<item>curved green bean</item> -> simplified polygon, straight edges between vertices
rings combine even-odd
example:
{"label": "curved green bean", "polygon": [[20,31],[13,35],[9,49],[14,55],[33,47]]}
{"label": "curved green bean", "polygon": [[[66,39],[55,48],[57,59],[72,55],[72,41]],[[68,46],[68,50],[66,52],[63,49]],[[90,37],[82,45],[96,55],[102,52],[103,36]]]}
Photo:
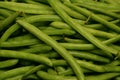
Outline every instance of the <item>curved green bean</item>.
{"label": "curved green bean", "polygon": [[44,64],[50,66],[52,66],[52,63],[51,62],[47,57],[41,56],[34,54],[22,52],[18,51],[8,50],[0,50],[0,57],[14,58],[21,59],[29,60],[33,61]]}
{"label": "curved green bean", "polygon": [[1,74],[0,75],[0,79],[2,80],[15,76],[22,74],[23,74],[29,70],[33,68],[33,66],[24,66],[26,67],[21,67],[13,69],[6,71]]}
{"label": "curved green bean", "polygon": [[9,27],[8,25],[12,23],[16,18],[16,16],[17,18],[20,13],[21,12],[19,12],[17,12],[15,13],[4,20],[0,25],[0,31],[4,30]]}
{"label": "curved green bean", "polygon": [[11,60],[0,61],[0,68],[5,68],[13,66],[17,64],[19,60],[17,59],[9,59]]}
{"label": "curved green bean", "polygon": [[41,69],[45,67],[44,65],[40,65],[33,67],[33,68],[24,74],[22,75],[21,79],[23,79],[27,76],[35,72],[36,72]]}
{"label": "curved green bean", "polygon": [[4,9],[0,9],[0,14],[5,17],[7,17],[11,15],[11,13],[8,13],[10,12]]}

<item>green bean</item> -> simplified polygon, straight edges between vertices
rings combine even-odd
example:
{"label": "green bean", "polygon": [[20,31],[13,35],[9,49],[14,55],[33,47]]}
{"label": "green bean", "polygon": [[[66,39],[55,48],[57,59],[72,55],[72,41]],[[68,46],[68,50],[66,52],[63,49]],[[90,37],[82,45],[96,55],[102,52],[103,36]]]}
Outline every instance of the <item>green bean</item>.
{"label": "green bean", "polygon": [[7,40],[10,35],[19,29],[19,25],[18,24],[14,24],[14,25],[8,28],[1,37],[1,41],[3,42]]}
{"label": "green bean", "polygon": [[[5,79],[6,80],[21,80],[21,77],[25,74],[20,74],[22,75],[19,75]],[[24,79],[26,80],[27,79],[34,80],[38,80],[38,78],[34,75],[33,74],[28,76]]]}
{"label": "green bean", "polygon": [[[38,44],[43,43],[41,41],[35,38],[34,40],[34,38],[32,39],[31,40],[32,36],[33,35],[27,35],[23,36],[16,38],[9,39],[8,41],[4,42],[1,43],[1,47],[5,47],[3,48],[8,47],[17,47],[28,46],[36,44]],[[51,36],[54,40],[58,40],[62,39],[62,37],[56,36]],[[23,39],[24,39],[24,40],[23,41]]]}
{"label": "green bean", "polygon": [[116,79],[114,80],[120,80],[120,76],[116,77]]}
{"label": "green bean", "polygon": [[61,4],[63,9],[68,13],[71,17],[83,20],[86,20],[86,17],[75,11],[74,11],[65,5],[63,4]]}
{"label": "green bean", "polygon": [[0,22],[1,24],[3,19],[4,21],[5,17],[1,16],[0,16]]}
{"label": "green bean", "polygon": [[62,20],[59,16],[55,15],[33,15],[35,16],[31,16],[24,19],[26,21],[30,23],[32,23],[40,21],[62,21]]}
{"label": "green bean", "polygon": [[11,58],[9,57],[14,58],[22,59],[34,61],[36,62],[45,64],[49,66],[52,66],[52,63],[51,62],[47,57],[41,56],[34,54],[22,52],[18,51],[8,50],[0,50],[1,51],[0,56],[1,57],[5,57],[9,58],[7,57]]}
{"label": "green bean", "polygon": [[[32,39],[26,39],[28,40],[23,40],[23,42],[21,41],[17,41],[3,42],[1,43],[1,47],[17,47],[30,45],[40,43],[38,40]],[[69,43],[59,43],[59,44],[67,49],[72,50],[91,50],[95,49],[95,46],[92,44],[83,44]],[[117,42],[120,38],[119,34],[118,36],[111,38],[105,41],[103,41],[103,43],[108,45],[109,44]]]}
{"label": "green bean", "polygon": [[28,76],[24,79],[29,80],[38,80],[39,79],[37,75],[33,74],[32,74]]}
{"label": "green bean", "polygon": [[111,0],[107,1],[107,0],[104,1],[107,3],[113,5],[117,5],[115,1]]}
{"label": "green bean", "polygon": [[[22,35],[15,37],[10,38],[6,41],[10,42],[14,41],[14,42],[18,41],[19,42],[20,40],[21,43],[28,40],[32,40],[34,41],[35,39],[35,42],[38,42],[33,44],[41,43],[41,41],[37,39],[37,38],[30,34],[25,34],[23,35]],[[58,40],[62,39],[62,37],[60,36],[51,36],[53,39]],[[21,41],[22,39],[23,41]],[[24,39],[25,40],[23,40],[23,39]],[[29,42],[30,41],[28,41],[28,42]],[[31,41],[31,43],[32,43],[32,42]]]}
{"label": "green bean", "polygon": [[[57,66],[59,67],[55,67],[55,71],[56,70],[58,74],[65,71],[65,68],[61,66]],[[71,70],[72,70],[72,69],[71,68]]]}
{"label": "green bean", "polygon": [[[92,2],[87,3],[89,2],[85,2],[83,3],[82,1],[82,4],[91,6],[103,9],[107,10],[111,10],[109,11],[114,10],[119,10],[118,6],[113,5],[109,4],[102,3],[96,2],[92,3]],[[75,1],[76,6],[77,5],[81,4],[81,2],[77,2],[77,4]]]}
{"label": "green bean", "polygon": [[94,75],[88,76],[87,75],[86,80],[108,80],[112,79],[112,78],[117,76],[120,75],[120,73],[103,73],[105,74]]}
{"label": "green bean", "polygon": [[[53,22],[50,24],[52,27],[59,28],[71,29],[68,25],[63,23],[63,22],[56,21],[54,22]],[[99,29],[103,29],[104,27],[104,25],[100,24],[85,24],[87,25],[83,25],[87,28]],[[120,22],[120,20],[115,20],[110,22],[115,23],[116,23]],[[83,24],[85,22],[81,23],[83,22],[79,22],[79,24]]]}
{"label": "green bean", "polygon": [[17,64],[18,62],[18,60],[16,59],[9,59],[11,60],[0,61],[0,68],[5,68],[13,66]]}
{"label": "green bean", "polygon": [[11,15],[8,10],[2,9],[0,9],[0,14],[5,17],[7,17]]}
{"label": "green bean", "polygon": [[[79,51],[69,51],[69,53],[73,56],[77,58],[89,60],[96,61],[104,63],[109,63],[111,61],[109,59],[99,56],[95,54],[89,53],[91,52]],[[53,52],[50,52],[46,54],[40,54],[42,53],[38,54],[41,55],[51,58],[59,58],[59,55],[57,53]]]}
{"label": "green bean", "polygon": [[21,78],[23,74],[19,75],[12,77],[5,79],[6,80],[21,80]]}
{"label": "green bean", "polygon": [[16,18],[16,16],[17,18],[20,13],[21,12],[19,12],[17,12],[15,13],[4,20],[0,25],[0,31],[4,30],[9,27],[8,25],[12,23]]}
{"label": "green bean", "polygon": [[116,18],[113,18],[107,15],[104,15],[99,13],[95,15],[97,15],[97,16],[107,21],[111,21],[115,19]]}
{"label": "green bean", "polygon": [[74,35],[76,32],[72,30],[68,29],[56,29],[51,27],[51,29],[40,30],[42,31],[48,35]]}
{"label": "green bean", "polygon": [[[82,68],[84,68],[97,72],[120,72],[120,66],[106,66],[102,65],[104,66],[94,64],[86,61],[81,60],[77,60],[78,64],[81,65]],[[56,66],[67,66],[67,64],[65,60],[52,60],[53,65]]]}
{"label": "green bean", "polygon": [[107,11],[103,9],[98,8],[87,5],[81,4],[78,5],[86,8],[87,8],[91,10],[94,10],[105,14],[111,16],[115,18],[120,18],[120,16],[117,14],[113,13],[109,11]]}
{"label": "green bean", "polygon": [[32,4],[21,3],[13,2],[2,2],[2,0],[0,3],[0,7],[10,9],[8,10],[19,11],[32,14],[55,14],[53,10],[49,7],[47,8],[43,6],[36,5]]}
{"label": "green bean", "polygon": [[0,74],[1,74],[7,70],[0,70]]}
{"label": "green bean", "polygon": [[89,43],[87,41],[78,39],[73,39],[66,37],[65,36],[64,40],[69,43]]}
{"label": "green bean", "polygon": [[16,41],[4,42],[1,43],[1,47],[16,47],[27,46],[39,43],[41,43],[39,40],[35,39],[29,39],[21,41]]}
{"label": "green bean", "polygon": [[[32,23],[42,21],[61,21],[61,18],[55,15],[34,15],[36,16],[31,16],[24,19],[25,20],[29,22],[30,23]],[[16,31],[20,28],[20,27],[17,23],[13,25],[8,29],[7,29],[3,35],[2,34],[1,41],[6,41],[10,35]]]}
{"label": "green bean", "polygon": [[11,0],[11,2],[17,2],[17,0]]}
{"label": "green bean", "polygon": [[[38,71],[37,74],[40,78],[42,78],[46,80],[78,80],[74,77],[70,77],[72,76],[68,77],[70,76],[66,77],[62,76],[54,75],[49,74],[43,71]],[[110,79],[119,75],[120,75],[119,73],[104,73],[104,74],[92,76],[86,76],[86,78],[84,79],[89,80],[105,80]],[[49,76],[47,78],[43,76],[45,75]]]}
{"label": "green bean", "polygon": [[57,42],[47,35],[45,34],[34,26],[21,20],[16,21],[20,24],[26,29],[37,37],[41,40],[45,42],[47,44],[52,46],[54,50],[55,49],[68,63],[69,63],[73,70],[76,74],[77,76],[80,80],[84,80],[84,76],[81,70],[81,69],[76,62],[76,60],[69,54],[67,53],[69,53],[64,47],[60,46]]}
{"label": "green bean", "polygon": [[57,74],[56,70],[49,68],[48,67],[47,72],[54,75],[58,75]]}
{"label": "green bean", "polygon": [[[67,68],[69,69],[62,71],[57,74],[67,76],[65,75],[69,76],[67,75],[73,75],[74,73],[71,68]],[[92,73],[93,71],[83,68],[82,69],[84,73]]]}
{"label": "green bean", "polygon": [[[103,29],[105,27],[101,24],[92,24],[88,25],[83,25],[89,28],[98,29]],[[120,22],[119,18],[118,20],[110,21],[115,24]]]}
{"label": "green bean", "polygon": [[120,65],[120,64],[119,60],[115,60],[110,63],[106,65],[108,66],[115,66]]}
{"label": "green bean", "polygon": [[33,45],[33,48],[31,45],[31,47],[27,49],[23,49],[19,51],[25,52],[32,53],[44,52],[47,52],[53,49],[50,47],[50,46],[42,44],[40,44],[36,46]]}
{"label": "green bean", "polygon": [[[93,71],[100,72],[104,72],[105,71],[103,67],[93,64],[92,63],[81,60],[77,60],[78,64],[81,65],[82,68],[85,68]],[[66,66],[67,64],[65,60],[54,60],[52,61],[53,65],[58,66]]]}
{"label": "green bean", "polygon": [[[38,40],[34,39],[26,39],[28,40],[24,40],[22,41],[24,42],[20,41],[15,42],[17,41],[3,42],[1,43],[1,47],[17,47],[30,45],[40,43]],[[69,43],[60,43],[61,45],[67,49],[76,50],[90,50],[95,49],[95,46],[91,44],[83,44]],[[115,36],[117,37],[114,37],[105,41],[102,42],[105,44],[110,44],[115,42],[119,40],[120,36]]]}
{"label": "green bean", "polygon": [[22,76],[21,80],[22,79],[23,79],[27,77],[29,75],[43,68],[45,66],[43,65],[40,65],[36,66],[32,69],[27,72],[23,75]]}
{"label": "green bean", "polygon": [[[37,74],[39,77],[45,80],[78,80],[74,77],[76,79],[72,79],[72,77],[68,77],[56,75],[50,74],[46,72],[42,71],[38,71]],[[43,76],[46,75],[48,77]]]}
{"label": "green bean", "polygon": [[90,33],[83,28],[84,27],[80,25],[74,21],[73,20],[73,19],[66,14],[60,7],[56,6],[56,4],[59,5],[59,2],[56,1],[55,3],[50,0],[51,6],[54,8],[52,9],[56,9],[55,10],[65,21],[67,23],[74,29],[83,36],[89,41],[93,44],[95,45],[102,50],[106,52],[107,55],[112,57],[112,54],[116,54],[117,52],[114,50],[110,49],[110,47],[109,47],[104,44]]}
{"label": "green bean", "polygon": [[67,3],[65,3],[66,5],[74,9],[83,14],[87,16],[90,16],[91,14],[91,18],[98,22],[100,22],[102,24],[107,25],[105,26],[119,33],[120,31],[120,30],[119,26],[116,25],[107,21],[93,13],[86,9],[84,9],[80,7]]}
{"label": "green bean", "polygon": [[[95,36],[97,36],[107,38],[111,38],[115,36],[115,34],[110,33],[103,31],[92,29],[88,28],[86,25],[82,25],[86,27],[83,27]],[[52,22],[51,26],[56,27],[62,28],[71,29],[71,27],[65,23],[61,22],[59,22],[55,23],[57,22],[53,23]],[[58,24],[59,24],[59,25],[58,26]]]}
{"label": "green bean", "polygon": [[[37,2],[33,0],[25,0],[26,3],[38,5],[43,7],[50,8],[50,6]],[[36,8],[37,8],[37,7],[36,6]]]}
{"label": "green bean", "polygon": [[32,66],[24,66],[26,67],[21,67],[9,70],[4,72],[5,73],[0,74],[0,79],[2,80],[15,76],[22,74],[23,74],[32,68],[34,67]]}

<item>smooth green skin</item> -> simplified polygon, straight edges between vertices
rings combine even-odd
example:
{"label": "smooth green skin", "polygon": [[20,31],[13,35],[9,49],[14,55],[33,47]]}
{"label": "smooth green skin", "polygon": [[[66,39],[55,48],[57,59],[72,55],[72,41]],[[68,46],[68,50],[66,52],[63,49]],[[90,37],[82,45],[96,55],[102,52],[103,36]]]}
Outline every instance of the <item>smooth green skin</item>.
{"label": "smooth green skin", "polygon": [[34,26],[24,21],[20,20],[18,20],[17,23],[18,23],[23,27],[28,30],[28,31],[34,35],[39,39],[43,41],[47,44],[51,46],[52,46],[52,48],[58,52],[65,60],[69,63],[73,70],[79,78],[79,80],[85,80],[80,77],[82,76],[83,78],[83,72],[82,72],[80,67],[78,65],[76,61],[73,57],[73,56],[69,54],[69,53],[64,47],[60,46],[58,42],[57,42],[53,39],[44,33],[40,30]]}
{"label": "smooth green skin", "polygon": [[24,74],[22,75],[21,79],[23,79],[30,75],[31,74],[38,71],[39,70],[45,67],[44,65],[40,65],[33,67],[33,68]]}
{"label": "smooth green skin", "polygon": [[120,79],[119,75],[118,78],[117,76],[115,80],[120,80]]}
{"label": "smooth green skin", "polygon": [[[118,72],[119,74],[120,70],[120,66],[106,66],[102,65],[104,66],[93,64],[95,63],[91,63],[86,61],[81,60],[77,60],[78,64],[83,68],[93,71],[98,72]],[[56,66],[67,66],[68,65],[66,61],[64,60],[52,60],[53,65]]]}
{"label": "smooth green skin", "polygon": [[[38,40],[34,39],[26,39],[28,40],[20,41],[22,40],[18,41],[19,40],[16,41],[12,40],[14,41],[3,42],[1,43],[1,47],[5,47],[3,48],[8,47],[15,47],[26,46],[36,44],[40,45],[39,44],[40,42]],[[79,43],[80,44],[72,43],[59,43],[59,44],[67,49],[72,50],[92,50],[97,48],[92,44],[85,44],[81,43],[83,44]],[[118,41],[120,39],[120,35],[117,36],[102,42],[103,43],[107,45]],[[111,50],[115,50],[113,51],[117,53],[118,51],[114,49]]]}
{"label": "smooth green skin", "polygon": [[[79,51],[69,51],[69,53],[73,56],[77,58],[80,58],[88,60],[101,62],[104,63],[109,63],[110,61],[110,60],[101,56],[99,56],[95,54],[89,52]],[[55,52],[48,52],[50,53],[42,54],[41,53],[38,55],[42,55],[50,58],[59,58],[60,56]]]}
{"label": "smooth green skin", "polygon": [[8,59],[10,60],[0,61],[0,68],[5,68],[13,66],[17,64],[19,60],[17,59]]}
{"label": "smooth green skin", "polygon": [[[25,34],[20,36],[15,36],[15,37],[10,38],[7,40],[8,42],[12,42],[13,41],[16,42],[17,40],[18,42],[21,41],[22,44],[22,41],[21,40],[23,40],[24,39],[27,42],[28,41],[29,42],[29,40],[32,41],[34,44],[37,44],[33,42],[37,42],[37,43],[39,42],[40,43],[42,42],[38,39],[32,35],[28,33],[28,34]],[[53,39],[55,39],[55,40],[60,40],[63,39],[62,36],[51,36]],[[23,41],[24,42],[24,41]]]}
{"label": "smooth green skin", "polygon": [[47,72],[50,74],[57,75],[58,73],[56,70],[49,68],[48,67]]}
{"label": "smooth green skin", "polygon": [[110,63],[105,66],[116,66],[120,65],[120,61],[119,60],[115,60]]}
{"label": "smooth green skin", "polygon": [[39,44],[41,45],[36,46],[38,45],[34,46],[34,44],[32,48],[32,45],[30,48],[24,49],[19,50],[23,52],[33,53],[46,52],[48,52],[52,50],[52,47],[49,46],[44,44]]}
{"label": "smooth green skin", "polygon": [[[30,23],[32,23],[42,21],[61,21],[61,18],[56,15],[36,15],[34,16],[26,17],[24,20]],[[9,36],[19,29],[20,27],[16,22],[15,24],[11,26],[11,27],[7,29],[1,37],[1,41],[6,41],[9,37]]]}
{"label": "smooth green skin", "polygon": [[56,6],[59,5],[59,2],[57,2],[58,0],[55,1],[56,4],[53,4],[55,3],[51,1],[52,6],[55,11],[60,15],[62,19],[74,29],[89,41],[96,46],[102,50],[105,51],[106,55],[110,56],[111,58],[112,56],[112,54],[116,54],[116,51],[112,49],[104,44],[99,40],[95,37],[89,32],[83,28],[84,27],[74,21],[71,17],[69,17],[60,7]]}
{"label": "smooth green skin", "polygon": [[107,11],[103,9],[98,8],[90,6],[89,5],[79,4],[79,6],[81,6],[91,10],[96,10],[94,11],[100,12],[107,15],[112,16],[112,17],[120,19],[120,16],[117,14],[113,13],[109,11]]}
{"label": "smooth green skin", "polygon": [[[96,2],[90,2],[88,3],[87,1],[81,2],[78,0],[77,0],[77,4],[76,2],[73,2],[78,5],[82,3],[82,4],[87,5],[94,7],[95,7],[103,9],[108,10],[112,12],[120,9],[118,8],[120,7],[113,5],[104,3]],[[117,0],[117,2],[118,2],[118,1]],[[75,1],[75,0],[74,0],[74,1]]]}
{"label": "smooth green skin", "polygon": [[[71,68],[68,68],[68,69],[57,73],[60,75],[65,75],[63,76],[73,75],[74,73]],[[93,73],[93,71],[83,68],[82,69],[84,73]]]}
{"label": "smooth green skin", "polygon": [[[60,72],[66,71],[66,69],[64,67],[60,66],[56,67],[55,68],[55,69],[59,75]],[[71,68],[71,70],[72,70],[72,69]]]}
{"label": "smooth green skin", "polygon": [[11,15],[11,13],[8,13],[10,12],[4,9],[0,9],[0,15],[3,15],[1,16],[7,17]]}
{"label": "smooth green skin", "polygon": [[0,57],[4,57],[11,58],[23,59],[33,61],[44,64],[50,66],[52,66],[51,59],[50,61],[47,57],[41,56],[34,54],[22,52],[18,51],[8,50],[0,50],[1,54],[0,52]]}
{"label": "smooth green skin", "polygon": [[[55,21],[50,24],[52,27],[63,29],[61,28],[70,29],[71,29],[70,26],[63,24],[64,23],[59,21]],[[84,23],[86,22],[81,23],[83,22],[79,22],[79,24],[83,24],[85,26],[85,27],[99,30],[100,28],[100,30],[105,28],[104,27],[102,24],[87,24],[85,25]],[[120,22],[119,18],[118,20],[110,21],[115,24]]]}
{"label": "smooth green skin", "polygon": [[[19,75],[5,79],[6,80],[22,80],[22,76],[25,74],[20,74],[22,75]],[[25,79],[34,80],[38,80],[38,77],[37,76],[32,74],[32,75],[27,76]]]}
{"label": "smooth green skin", "polygon": [[45,4],[41,3],[40,3],[36,1],[32,0],[25,0],[26,4],[27,3],[33,4],[46,7],[51,7]]}
{"label": "smooth green skin", "polygon": [[65,3],[66,5],[74,9],[82,14],[83,14],[89,17],[90,15],[92,19],[96,21],[101,23],[102,24],[106,25],[106,27],[107,27],[119,33],[120,33],[120,27],[112,23],[111,23],[100,17],[88,10],[74,5],[69,3]]}
{"label": "smooth green skin", "polygon": [[22,74],[23,74],[29,70],[33,68],[33,66],[25,66],[27,67],[22,67],[16,68],[6,71],[1,74],[0,75],[0,80],[2,80],[15,76]]}
{"label": "smooth green skin", "polygon": [[64,40],[69,43],[89,43],[87,41],[78,39],[73,39],[66,37],[65,36]]}
{"label": "smooth green skin", "polygon": [[[104,68],[95,64],[81,60],[77,60],[77,62],[81,67],[92,71],[99,72],[105,72]],[[56,66],[67,66],[68,65],[65,60],[52,60],[53,65]]]}
{"label": "smooth green skin", "polygon": [[82,20],[86,20],[87,18],[83,15],[82,15],[79,13],[71,9],[65,5],[63,4],[61,4],[64,11],[66,11],[66,13],[68,13],[71,17]]}
{"label": "smooth green skin", "polygon": [[21,3],[15,2],[6,2],[0,1],[0,7],[4,8],[15,11],[20,11],[24,13],[37,14],[55,14],[55,13],[50,7],[46,7],[32,4]]}
{"label": "smooth green skin", "polygon": [[[40,78],[47,80],[77,80],[76,77],[72,76],[74,77],[70,76],[65,77],[67,76],[56,75],[50,74],[46,72],[42,71],[38,71],[37,74]],[[105,73],[103,74],[90,76],[86,76],[85,79],[86,80],[108,80],[119,75],[120,75],[120,73]],[[44,75],[47,75],[49,77],[44,77]]]}
{"label": "smooth green skin", "polygon": [[14,76],[14,77],[7,78],[4,80],[21,80],[21,78],[23,75],[22,73],[21,75]]}
{"label": "smooth green skin", "polygon": [[110,80],[110,79],[120,75],[120,73],[104,73],[102,74],[89,76],[86,77],[86,80]]}
{"label": "smooth green skin", "polygon": [[[115,34],[109,33],[107,32],[94,29],[89,28],[85,25],[82,25],[86,27],[83,27],[95,36],[97,36],[107,38],[111,38],[117,35]],[[63,22],[54,22],[50,24],[52,25],[51,26],[58,28],[65,29],[63,28],[67,29],[71,29],[71,27],[67,24]]]}
{"label": "smooth green skin", "polygon": [[9,27],[8,25],[12,23],[18,16],[20,13],[21,12],[15,12],[15,13],[11,15],[4,20],[2,22],[0,25],[0,31],[4,30]]}
{"label": "smooth green skin", "polygon": [[[54,75],[43,71],[38,71],[37,74],[39,77],[45,80],[78,80],[74,77],[76,79],[70,79],[73,77],[67,77],[58,75]],[[45,77],[46,74],[47,77]]]}

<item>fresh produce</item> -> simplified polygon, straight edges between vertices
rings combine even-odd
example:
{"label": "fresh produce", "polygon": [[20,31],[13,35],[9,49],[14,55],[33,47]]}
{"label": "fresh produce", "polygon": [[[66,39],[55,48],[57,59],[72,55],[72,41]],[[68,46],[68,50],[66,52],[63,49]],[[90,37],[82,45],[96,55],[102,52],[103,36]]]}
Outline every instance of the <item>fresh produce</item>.
{"label": "fresh produce", "polygon": [[119,36],[120,30],[120,1],[114,0],[1,0],[0,3],[0,80],[119,80],[120,76],[120,34]]}

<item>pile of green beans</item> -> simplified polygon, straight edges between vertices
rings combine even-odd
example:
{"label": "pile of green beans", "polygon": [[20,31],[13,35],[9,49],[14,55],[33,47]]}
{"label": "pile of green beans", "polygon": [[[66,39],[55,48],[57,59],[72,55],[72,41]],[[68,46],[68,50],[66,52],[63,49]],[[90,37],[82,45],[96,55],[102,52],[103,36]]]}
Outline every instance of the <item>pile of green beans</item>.
{"label": "pile of green beans", "polygon": [[0,80],[120,80],[120,34],[120,1],[114,0],[1,0],[0,3]]}

